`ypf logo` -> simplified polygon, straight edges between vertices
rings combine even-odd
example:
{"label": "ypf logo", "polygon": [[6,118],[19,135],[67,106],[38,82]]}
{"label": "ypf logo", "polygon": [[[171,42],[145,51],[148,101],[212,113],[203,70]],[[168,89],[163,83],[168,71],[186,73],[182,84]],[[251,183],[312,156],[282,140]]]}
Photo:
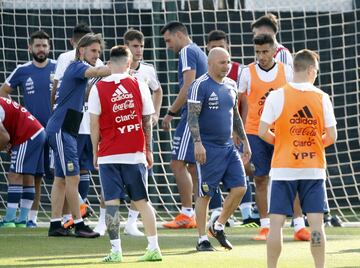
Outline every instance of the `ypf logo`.
{"label": "ypf logo", "polygon": [[304,106],[302,109],[298,110],[299,111],[292,116],[294,117],[290,119],[290,123],[293,124],[302,124],[315,125],[317,124],[317,120],[313,118],[313,116],[311,112],[307,106]]}

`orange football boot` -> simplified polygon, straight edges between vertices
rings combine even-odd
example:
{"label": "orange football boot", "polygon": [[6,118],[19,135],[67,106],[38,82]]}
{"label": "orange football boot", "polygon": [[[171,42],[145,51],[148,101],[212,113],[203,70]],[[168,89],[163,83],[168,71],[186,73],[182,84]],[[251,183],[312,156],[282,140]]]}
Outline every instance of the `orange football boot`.
{"label": "orange football boot", "polygon": [[267,239],[268,234],[269,232],[269,228],[261,228],[258,234],[254,237],[251,239],[258,241],[266,241]]}
{"label": "orange football boot", "polygon": [[177,216],[176,216],[174,220],[162,224],[163,226],[163,227],[172,229],[187,228],[196,228],[196,223],[195,216],[189,217],[184,214],[181,214],[181,213]]}
{"label": "orange football boot", "polygon": [[305,228],[303,228],[298,231],[294,233],[294,240],[297,241],[310,241],[311,237],[310,231]]}

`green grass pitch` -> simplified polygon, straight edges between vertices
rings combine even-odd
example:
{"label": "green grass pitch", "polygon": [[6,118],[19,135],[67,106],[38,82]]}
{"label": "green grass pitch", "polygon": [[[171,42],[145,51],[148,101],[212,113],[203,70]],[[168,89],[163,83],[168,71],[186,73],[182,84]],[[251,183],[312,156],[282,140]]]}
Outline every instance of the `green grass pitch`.
{"label": "green grass pitch", "polygon": [[[146,238],[133,237],[121,235],[124,263],[120,264],[102,264],[101,259],[111,250],[107,236],[95,239],[61,238],[47,237],[47,228],[27,229],[0,229],[0,266],[9,268],[16,267],[86,267],[166,267],[170,268],[183,267],[188,268],[192,267],[203,268],[214,267],[218,268],[227,267],[241,267],[248,268],[266,267],[266,247],[264,242],[251,241],[251,237],[256,233],[258,229],[233,227],[225,229],[229,239],[235,247],[232,251],[226,251],[219,247],[217,241],[211,238],[212,243],[219,251],[200,253],[194,251],[198,233],[195,229],[189,230],[159,230],[159,240],[163,255],[163,261],[155,263],[138,263],[137,259],[144,253],[147,243]],[[327,228],[326,231],[328,240],[326,253],[327,267],[348,268],[360,267],[360,228]],[[302,268],[313,267],[313,265],[308,242],[296,242],[292,240],[293,229],[284,228],[284,244],[279,263],[279,268]]]}

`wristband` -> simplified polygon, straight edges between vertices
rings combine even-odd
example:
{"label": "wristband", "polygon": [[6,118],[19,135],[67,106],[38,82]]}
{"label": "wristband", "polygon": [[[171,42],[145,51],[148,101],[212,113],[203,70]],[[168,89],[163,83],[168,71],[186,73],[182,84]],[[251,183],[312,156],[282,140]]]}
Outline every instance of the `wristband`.
{"label": "wristband", "polygon": [[167,114],[174,117],[175,115],[176,117],[176,113],[172,112],[173,111],[168,110]]}

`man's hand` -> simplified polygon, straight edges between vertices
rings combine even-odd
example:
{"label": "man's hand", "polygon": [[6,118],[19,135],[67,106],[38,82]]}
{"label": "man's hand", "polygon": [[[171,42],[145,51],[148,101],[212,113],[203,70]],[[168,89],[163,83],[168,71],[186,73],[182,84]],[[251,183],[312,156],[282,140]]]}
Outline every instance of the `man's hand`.
{"label": "man's hand", "polygon": [[147,168],[152,168],[153,166],[153,154],[152,152],[147,150],[146,152],[146,156],[147,164],[148,164]]}
{"label": "man's hand", "polygon": [[206,151],[204,147],[201,142],[195,142],[194,145],[194,150],[195,158],[196,162],[197,162],[202,165],[206,163]]}
{"label": "man's hand", "polygon": [[95,169],[98,170],[99,170],[98,163],[98,159],[97,152],[93,152],[93,164]]}
{"label": "man's hand", "polygon": [[154,128],[157,124],[159,119],[159,115],[157,113],[153,113],[155,114],[152,114],[151,121],[152,119],[152,125]]}
{"label": "man's hand", "polygon": [[243,152],[241,156],[242,160],[244,165],[248,164],[251,158],[252,153],[250,147],[248,143],[244,143],[243,148]]}
{"label": "man's hand", "polygon": [[162,128],[167,131],[169,131],[171,127],[171,124],[170,124],[173,118],[173,116],[167,114],[164,118],[162,124]]}

